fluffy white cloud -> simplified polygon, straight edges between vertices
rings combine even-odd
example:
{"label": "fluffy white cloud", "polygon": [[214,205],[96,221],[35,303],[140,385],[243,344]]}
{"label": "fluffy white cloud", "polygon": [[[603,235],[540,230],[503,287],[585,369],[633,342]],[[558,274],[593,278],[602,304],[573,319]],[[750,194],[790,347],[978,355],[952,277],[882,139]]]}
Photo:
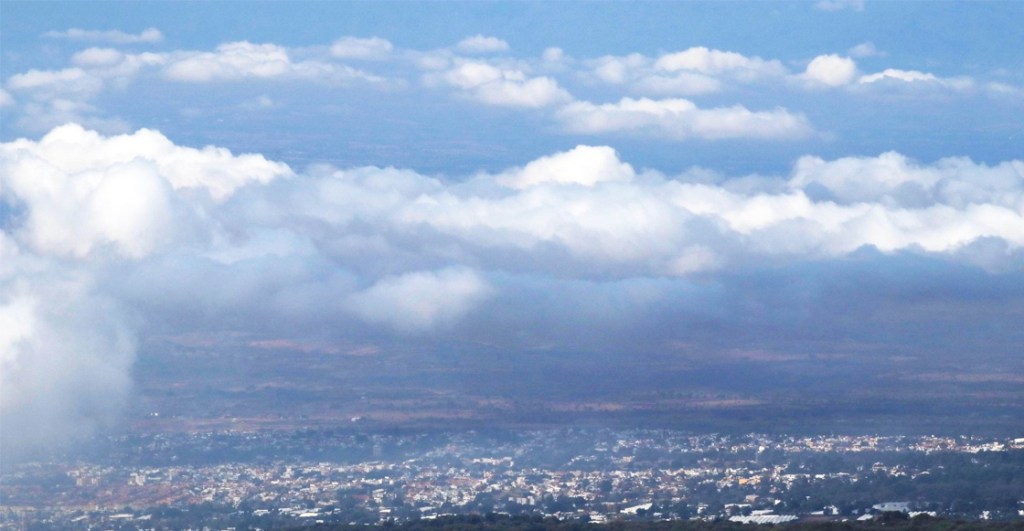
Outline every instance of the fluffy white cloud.
{"label": "fluffy white cloud", "polygon": [[813,129],[804,116],[790,113],[783,108],[770,111],[751,111],[742,106],[700,109],[693,102],[683,99],[665,99],[661,100],[624,98],[618,102],[598,105],[588,102],[574,102],[560,109],[556,115],[566,130],[577,133],[594,134],[626,132],[680,140],[690,138],[718,139],[739,138],[783,139],[804,137],[812,133]]}
{"label": "fluffy white cloud", "polygon": [[952,251],[975,240],[988,237],[999,238],[1014,247],[1024,245],[1024,163],[1015,160],[992,167],[976,164],[965,158],[943,159],[931,166],[923,166],[897,153],[889,152],[876,157],[845,158],[827,162],[815,157],[803,157],[797,164],[790,182],[791,187],[811,191],[839,204],[848,212],[859,212],[846,226],[846,232],[835,243],[843,249],[860,245],[873,245],[886,251],[916,246],[932,251]]}
{"label": "fluffy white cloud", "polygon": [[84,96],[90,96],[102,89],[102,80],[91,75],[81,68],[74,67],[56,71],[50,71],[30,70],[24,73],[13,75],[7,81],[7,87],[14,91],[31,91],[35,94],[43,93],[47,95],[60,94],[72,94]]}
{"label": "fluffy white cloud", "polygon": [[544,107],[571,100],[571,96],[553,79],[548,77],[530,77],[522,70],[495,65],[485,62],[460,60],[451,68],[441,73],[426,76],[428,83],[443,83],[460,89],[462,93],[478,101],[489,105],[532,108]]}
{"label": "fluffy white cloud", "polygon": [[75,125],[67,125],[54,130],[39,141],[20,140],[0,146],[0,186],[5,198],[28,206],[25,223],[16,234],[38,252],[55,255],[84,257],[98,247],[110,245],[123,255],[137,257],[148,253],[157,245],[168,242],[176,226],[176,190],[202,190],[215,201],[223,201],[240,186],[268,181],[291,173],[287,166],[269,161],[258,155],[235,156],[222,148],[207,147],[201,150],[176,146],[160,133],[148,130],[106,138]]}
{"label": "fluffy white cloud", "polygon": [[132,34],[117,30],[88,30],[76,28],[72,28],[65,31],[50,31],[43,34],[45,37],[87,41],[103,41],[118,44],[149,43],[161,42],[164,38],[163,34],[157,29],[152,27],[144,30],[137,34]]}
{"label": "fluffy white cloud", "polygon": [[[456,245],[529,249],[542,242],[554,242],[589,259],[674,259],[685,251],[689,257],[714,255],[718,264],[755,232],[771,231],[773,236],[757,244],[757,252],[791,254],[797,241],[802,252],[818,252],[832,244],[837,252],[848,252],[863,244],[889,249],[917,246],[945,252],[976,238],[997,237],[1014,246],[1024,245],[1024,224],[1016,222],[1024,214],[1024,163],[1014,160],[991,167],[956,157],[925,166],[896,153],[828,161],[813,157],[800,158],[782,189],[777,186],[739,188],[670,179],[655,173],[638,173],[607,146],[581,146],[460,185],[394,169],[363,168],[282,180],[291,170],[257,155],[235,156],[220,148],[180,148],[153,130],[107,138],[71,125],[57,129],[38,142],[19,140],[2,147],[4,197],[26,204],[24,224],[11,232],[38,252],[85,257],[91,247],[107,241],[129,257],[150,252],[161,231],[192,210],[178,203],[198,203],[210,216],[219,211],[217,200],[230,207],[217,223],[244,223],[272,230],[302,231],[299,227],[370,225],[379,237],[429,227]],[[702,219],[729,229],[709,240],[695,237],[686,227]],[[925,235],[922,228],[930,223],[958,228],[959,233]],[[298,218],[318,219],[319,223],[293,225]],[[866,228],[870,226],[886,228],[874,234]],[[273,181],[273,188],[253,187]]]}
{"label": "fluffy white cloud", "polygon": [[[546,279],[549,295],[579,319],[578,305],[594,300],[634,305],[657,299],[660,289],[621,290],[618,281],[631,278],[665,287],[673,276],[741,274],[753,264],[827,263],[869,245],[883,252],[941,258],[936,263],[975,262],[994,271],[1018,266],[1024,243],[1024,160],[988,165],[953,157],[924,165],[896,153],[831,160],[802,157],[788,175],[745,180],[699,178],[700,170],[672,178],[651,170],[636,171],[608,146],[580,146],[503,171],[457,182],[392,168],[316,169],[290,179],[288,167],[256,155],[235,156],[223,149],[179,147],[154,130],[108,137],[66,125],[37,140],[18,140],[0,145],[0,408],[5,450],[106,425],[129,388],[133,343],[126,308],[138,318],[182,329],[237,327],[257,340],[267,328],[305,329],[314,335],[329,330],[392,329],[422,337],[450,332],[483,314],[505,326],[501,304],[532,310],[537,300],[509,288],[509,278]],[[614,296],[593,295],[610,282]]]}
{"label": "fluffy white cloud", "polygon": [[[87,281],[78,275],[47,271],[30,271],[39,267],[23,265],[15,278],[0,276],[0,425],[0,444],[8,461],[32,456],[40,449],[60,445],[69,446],[103,428],[110,428],[115,424],[131,386],[130,370],[134,357],[134,341],[131,333],[118,313],[120,309],[110,300],[91,292]],[[10,261],[13,257],[0,251],[0,258]]]}
{"label": "fluffy white cloud", "polygon": [[371,322],[385,324],[402,331],[420,332],[451,325],[492,294],[492,289],[480,275],[466,268],[447,268],[439,271],[424,271],[407,273],[399,276],[383,278],[372,286],[349,297],[347,303],[349,310]]}
{"label": "fluffy white cloud", "polygon": [[222,44],[213,52],[188,54],[171,62],[163,72],[168,78],[180,81],[201,82],[250,78],[272,78],[299,71],[308,75],[328,70],[330,66],[307,63],[300,66],[292,63],[285,48],[272,44],[256,44],[242,41]]}
{"label": "fluffy white cloud", "polygon": [[977,164],[965,158],[945,158],[929,166],[921,165],[898,153],[888,152],[875,157],[849,157],[827,162],[817,157],[803,157],[796,163],[790,185],[802,189],[817,185],[827,190],[831,200],[845,204],[860,203],[877,203],[889,206],[909,207],[941,204],[963,209],[972,204],[987,204],[1024,212],[1024,165],[1019,161],[1011,161],[992,166]]}
{"label": "fluffy white cloud", "polygon": [[43,102],[59,98],[71,98],[83,104],[92,98],[104,88],[108,80],[115,79],[127,80],[135,76],[144,68],[162,65],[166,60],[166,55],[154,53],[126,54],[114,49],[94,47],[78,52],[72,56],[71,62],[76,66],[59,70],[32,70],[11,76],[6,85],[14,91],[22,91],[28,93],[33,101]]}
{"label": "fluffy white cloud", "polygon": [[507,42],[496,37],[486,36],[478,34],[462,40],[455,47],[456,51],[472,54],[482,54],[508,51],[510,48]]}
{"label": "fluffy white cloud", "polygon": [[633,92],[641,94],[672,95],[700,95],[719,91],[728,83],[747,83],[786,75],[786,68],[778,61],[745,56],[738,53],[699,47],[693,47],[686,50],[662,55],[657,58],[651,58],[638,53],[624,56],[605,56],[588,62],[593,77],[605,83],[628,86]]}
{"label": "fluffy white cloud", "polygon": [[345,59],[358,59],[363,60],[382,59],[388,56],[393,50],[393,46],[391,42],[380,37],[362,38],[348,36],[337,40],[331,45],[330,52],[332,56]]}
{"label": "fluffy white cloud", "polygon": [[10,93],[0,87],[0,107],[10,106],[15,104],[15,100],[10,94]]}
{"label": "fluffy white cloud", "polygon": [[854,80],[857,74],[857,67],[855,61],[847,57],[842,57],[833,54],[816,56],[808,65],[802,77],[807,80],[830,86],[840,86],[848,84]]}
{"label": "fluffy white cloud", "polygon": [[[1022,163],[1014,160],[991,168],[963,159],[946,159],[925,167],[896,154],[828,162],[812,158],[801,159],[785,187],[731,189],[725,186],[672,180],[651,173],[638,174],[608,147],[581,146],[492,176],[484,175],[464,186],[448,185],[426,177],[383,170],[340,173],[288,208],[332,223],[346,225],[358,219],[400,234],[429,227],[458,248],[479,248],[472,261],[487,261],[488,249],[506,249],[537,256],[521,259],[545,271],[549,266],[564,272],[565,264],[547,264],[541,249],[554,245],[589,267],[624,268],[637,274],[684,274],[716,268],[757,256],[782,256],[794,259],[840,256],[868,245],[887,251],[916,248],[949,254],[980,238],[996,238],[1017,249],[1024,244]],[[395,183],[380,189],[381,179],[366,180],[371,176],[392,175]]]}
{"label": "fluffy white cloud", "polygon": [[547,183],[572,184],[591,186],[600,182],[627,181],[634,177],[635,173],[631,166],[620,161],[615,151],[608,146],[589,146],[581,145],[569,151],[541,158],[531,162],[522,168],[511,170],[496,177],[498,182],[513,188],[525,188]]}
{"label": "fluffy white cloud", "polygon": [[74,64],[85,67],[98,66],[109,66],[121,62],[124,56],[123,52],[110,48],[100,48],[94,47],[75,53],[70,60]]}
{"label": "fluffy white cloud", "polygon": [[766,61],[758,57],[748,57],[738,53],[700,47],[693,47],[683,51],[667,54],[659,57],[654,64],[655,68],[670,72],[691,71],[709,75],[719,75],[727,73],[739,79],[749,80],[768,75],[784,75],[786,71],[779,61],[771,60]]}

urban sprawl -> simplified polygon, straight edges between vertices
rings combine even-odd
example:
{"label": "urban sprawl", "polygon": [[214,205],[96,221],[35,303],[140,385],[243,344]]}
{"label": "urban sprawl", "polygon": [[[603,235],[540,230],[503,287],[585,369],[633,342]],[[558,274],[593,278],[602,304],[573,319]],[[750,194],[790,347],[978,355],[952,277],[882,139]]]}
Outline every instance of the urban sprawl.
{"label": "urban sprawl", "polygon": [[886,512],[994,519],[1024,519],[1024,492],[1019,485],[1024,455],[1024,439],[949,437],[699,435],[660,430],[567,429],[520,432],[361,433],[354,430],[140,435],[112,438],[91,453],[54,461],[21,463],[4,470],[0,490],[0,528],[109,529],[160,529],[160,522],[199,519],[242,528],[323,523],[373,524],[435,518],[454,514],[523,514],[597,522],[640,519],[728,519],[741,522],[778,523],[807,518],[850,520],[875,518]]}

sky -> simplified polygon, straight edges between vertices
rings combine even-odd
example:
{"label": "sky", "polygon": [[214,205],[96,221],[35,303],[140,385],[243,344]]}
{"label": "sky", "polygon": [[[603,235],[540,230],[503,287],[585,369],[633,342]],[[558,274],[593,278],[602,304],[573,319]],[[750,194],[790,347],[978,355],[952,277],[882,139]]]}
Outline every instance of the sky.
{"label": "sky", "polygon": [[572,2],[262,2],[5,2],[0,11],[0,442],[9,453],[113,426],[134,396],[133,367],[140,356],[160,356],[157,338],[199,337],[215,346],[222,338],[328,355],[372,352],[396,343],[418,349],[488,350],[600,361],[656,352],[685,359],[768,359],[809,354],[872,362],[887,355],[995,372],[1019,366],[1024,325],[1024,3],[1016,2]]}

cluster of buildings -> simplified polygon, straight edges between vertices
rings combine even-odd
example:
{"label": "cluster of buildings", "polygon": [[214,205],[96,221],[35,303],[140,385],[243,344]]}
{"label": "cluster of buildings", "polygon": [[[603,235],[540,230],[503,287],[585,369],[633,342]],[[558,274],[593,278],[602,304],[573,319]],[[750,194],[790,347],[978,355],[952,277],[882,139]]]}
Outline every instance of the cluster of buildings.
{"label": "cluster of buildings", "polygon": [[[883,511],[887,502],[903,513],[916,510],[913,503],[871,499],[856,507],[794,503],[794,489],[832,482],[850,483],[888,477],[916,478],[932,472],[900,457],[941,452],[965,454],[1024,451],[1024,439],[982,439],[967,437],[822,436],[818,437],[695,435],[663,431],[560,430],[505,434],[466,433],[422,435],[337,435],[333,444],[321,434],[304,446],[302,437],[234,433],[144,438],[106,459],[21,464],[6,472],[0,487],[0,529],[14,529],[28,521],[50,522],[56,529],[135,524],[140,529],[152,526],[154,520],[202,507],[229,513],[237,518],[299,523],[334,522],[372,523],[437,517],[452,514],[523,513],[599,522],[617,519],[729,518],[742,522],[780,523],[807,516],[861,518]],[[807,465],[807,455],[864,455],[844,465]],[[248,448],[245,459],[231,459],[230,448]],[[322,449],[309,455],[294,455],[294,451],[314,447]]]}

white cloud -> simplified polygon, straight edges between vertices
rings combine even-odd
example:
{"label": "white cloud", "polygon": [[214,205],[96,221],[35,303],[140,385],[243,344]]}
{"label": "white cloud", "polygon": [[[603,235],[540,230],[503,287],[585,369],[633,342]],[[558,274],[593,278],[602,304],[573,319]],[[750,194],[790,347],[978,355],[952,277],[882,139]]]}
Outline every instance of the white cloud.
{"label": "white cloud", "polygon": [[[803,156],[788,174],[742,182],[694,169],[675,178],[650,170],[636,171],[608,146],[581,146],[468,180],[430,177],[394,168],[313,169],[291,179],[288,167],[256,155],[233,155],[224,149],[179,147],[155,130],[108,137],[72,125],[61,127],[37,141],[24,139],[0,144],[0,203],[18,215],[0,217],[0,414],[4,449],[23,448],[109,425],[131,382],[132,323],[159,324],[187,331],[232,326],[258,340],[270,327],[296,334],[360,330],[369,322],[414,335],[447,334],[501,317],[535,308],[537,296],[518,293],[509,278],[547,279],[551,299],[570,308],[574,320],[598,287],[630,279],[660,287],[617,293],[610,306],[655,299],[672,276],[713,275],[722,268],[743,276],[753,264],[821,263],[872,246],[882,251],[940,258],[936,263],[980,263],[994,271],[1017,268],[1024,245],[1024,160],[987,165],[956,157],[923,164],[897,153],[829,160]],[[692,103],[643,102],[658,112],[695,112]],[[979,259],[975,247],[989,249]]]}
{"label": "white cloud", "polygon": [[616,84],[623,84],[635,77],[634,72],[648,65],[652,61],[641,54],[632,54],[627,56],[605,56],[590,62],[595,76],[599,79],[607,83]]}
{"label": "white cloud", "polygon": [[255,44],[247,42],[234,42],[220,45],[215,51],[188,55],[169,64],[165,70],[165,75],[171,79],[181,81],[200,82],[241,79],[249,77],[260,78],[268,78],[280,76],[291,71],[293,66],[286,50],[279,46],[271,44]]}
{"label": "white cloud", "polygon": [[887,55],[882,51],[878,50],[874,44],[871,41],[867,42],[861,43],[852,47],[848,50],[848,54],[852,57],[857,58],[865,58],[869,57],[882,56]]}
{"label": "white cloud", "polygon": [[83,67],[99,67],[110,66],[121,62],[124,58],[124,54],[116,49],[92,47],[74,54],[70,61],[74,64]]}
{"label": "white cloud", "polygon": [[345,59],[351,59],[370,60],[386,58],[393,50],[393,46],[391,42],[380,37],[362,38],[348,36],[337,40],[331,45],[330,52],[332,56]]}
{"label": "white cloud", "polygon": [[67,125],[54,130],[37,142],[22,140],[3,145],[0,149],[0,182],[3,193],[31,206],[18,236],[36,251],[57,256],[85,257],[96,249],[111,246],[121,255],[136,257],[147,255],[157,246],[170,241],[176,229],[177,204],[183,201],[174,191],[201,190],[215,201],[223,201],[238,188],[251,183],[263,183],[291,173],[285,165],[268,161],[259,155],[234,156],[225,149],[208,147],[201,150],[176,146],[157,131],[142,130],[130,135],[104,137],[75,125]]}
{"label": "white cloud", "polygon": [[462,40],[455,47],[456,51],[472,54],[484,54],[508,51],[510,48],[507,42],[496,37],[486,36],[478,34]]}
{"label": "white cloud", "polygon": [[877,73],[861,76],[858,81],[860,83],[872,83],[887,80],[894,80],[906,82],[940,82],[939,78],[932,74],[914,70],[902,70],[889,68]]}
{"label": "white cloud", "polygon": [[117,44],[150,43],[161,42],[164,38],[163,34],[157,29],[152,27],[144,30],[137,34],[126,33],[119,30],[87,30],[76,28],[72,28],[65,31],[50,31],[43,34],[45,37],[84,41],[102,41]]}
{"label": "white cloud", "polygon": [[751,111],[742,106],[700,109],[693,102],[683,99],[665,99],[661,100],[624,98],[617,103],[597,104],[586,102],[574,102],[558,110],[557,117],[568,132],[590,134],[615,133],[637,133],[676,140],[691,138],[716,139],[743,138],[780,139],[805,137],[814,131],[804,116],[790,113],[784,109],[768,111]]}
{"label": "white cloud", "polygon": [[728,74],[741,80],[751,80],[762,76],[781,75],[785,74],[786,70],[778,61],[767,61],[757,57],[748,57],[738,53],[700,47],[693,47],[683,51],[662,55],[654,64],[655,68],[669,72],[686,71],[691,71],[709,75],[717,75]]}
{"label": "white cloud", "polygon": [[444,72],[427,75],[426,80],[430,83],[442,83],[461,89],[462,93],[478,101],[489,105],[534,108],[544,107],[571,100],[571,96],[551,77],[528,77],[524,71],[477,61],[458,61],[456,65]]}
{"label": "white cloud", "polygon": [[846,85],[853,81],[857,74],[857,65],[851,58],[830,54],[815,57],[808,65],[802,77],[807,80],[832,87]]}
{"label": "white cloud", "polygon": [[[1023,88],[1000,82],[990,82],[985,86],[989,93],[999,96],[1015,97],[1016,98],[1024,97],[1024,88]],[[0,95],[0,105],[2,105],[2,95]]]}
{"label": "white cloud", "polygon": [[633,85],[634,92],[645,94],[666,95],[697,95],[708,94],[720,91],[722,87],[722,82],[712,77],[700,74],[685,72],[680,72],[672,76],[656,75],[646,76],[635,81]]}
{"label": "white cloud", "polygon": [[167,78],[178,81],[198,83],[252,79],[292,78],[347,81],[356,80],[378,82],[383,79],[350,67],[313,60],[293,62],[286,48],[273,44],[258,44],[243,41],[221,44],[212,52],[180,52],[172,54],[163,72]]}
{"label": "white cloud", "polygon": [[1024,211],[1024,165],[1019,161],[1005,162],[995,166],[977,164],[965,158],[945,158],[929,166],[922,165],[898,153],[888,152],[875,157],[849,157],[828,161],[816,157],[804,156],[795,164],[790,186],[804,189],[816,184],[827,190],[831,200],[842,204],[873,203],[902,208],[923,207],[940,204],[963,210],[972,204],[984,204]]}
{"label": "white cloud", "polygon": [[549,47],[544,50],[541,57],[544,62],[550,65],[556,65],[561,64],[569,58],[562,49],[557,47]]}
{"label": "white cloud", "polygon": [[620,161],[615,151],[608,146],[589,146],[581,145],[569,151],[537,159],[520,169],[511,170],[495,177],[499,183],[514,188],[526,188],[546,183],[571,184],[590,186],[600,182],[628,181],[636,175],[631,166]]}
{"label": "white cloud", "polygon": [[815,8],[825,11],[839,11],[843,10],[860,11],[864,11],[864,0],[821,0],[815,4]]}
{"label": "white cloud", "polygon": [[857,82],[863,85],[891,85],[895,84],[913,88],[926,87],[939,87],[956,91],[969,91],[975,87],[975,83],[972,78],[964,76],[943,78],[930,73],[913,70],[905,70],[889,68],[877,73],[860,76]]}
{"label": "white cloud", "polygon": [[686,50],[662,55],[655,59],[636,53],[624,56],[605,56],[587,62],[590,68],[590,76],[605,83],[628,86],[632,92],[642,94],[669,95],[697,95],[718,92],[728,83],[749,83],[786,75],[786,69],[779,61],[769,61],[756,57],[748,57],[738,53],[699,47],[693,47]]}
{"label": "white cloud", "polygon": [[14,105],[15,101],[13,97],[5,90],[0,87],[0,107],[4,107]]}
{"label": "white cloud", "polygon": [[346,302],[350,310],[368,321],[387,325],[402,331],[420,332],[450,325],[457,321],[492,294],[493,290],[480,275],[469,269],[456,267],[433,271],[420,271],[382,279],[366,290],[351,295]]}
{"label": "white cloud", "polygon": [[[891,250],[916,246],[942,253],[979,237],[999,237],[1014,246],[1024,246],[1024,224],[1016,223],[1024,211],[1024,163],[1014,160],[990,167],[955,157],[924,166],[896,153],[830,161],[805,156],[795,166],[785,187],[731,189],[726,185],[679,181],[636,171],[607,146],[581,146],[460,185],[394,169],[362,168],[285,180],[288,168],[255,155],[234,156],[219,148],[194,149],[176,146],[157,132],[145,131],[108,138],[70,126],[58,129],[39,142],[22,140],[3,145],[3,193],[28,205],[24,226],[11,233],[35,250],[60,256],[86,256],[95,245],[112,244],[128,257],[152,252],[162,233],[190,210],[178,206],[197,202],[209,213],[221,208],[188,191],[205,190],[228,206],[245,226],[262,226],[275,232],[278,249],[316,249],[279,243],[302,227],[345,227],[358,220],[384,239],[427,226],[438,232],[433,246],[480,246],[474,262],[487,259],[480,249],[506,247],[530,252],[539,243],[558,243],[582,259],[631,263],[637,272],[727,263],[737,249],[767,254],[847,253],[864,244]],[[724,226],[728,231],[702,234],[687,228],[703,219]],[[236,191],[273,181],[276,186],[240,195]],[[392,241],[389,245],[414,246],[402,252],[417,254],[416,243]],[[317,219],[318,223],[293,224],[296,216]],[[756,243],[746,236],[764,232],[766,237]]]}
{"label": "white cloud", "polygon": [[102,87],[102,80],[80,68],[76,67],[55,71],[30,70],[24,73],[12,75],[7,82],[7,86],[13,91],[32,91],[36,94],[44,93],[48,95],[59,94],[75,94],[83,96],[90,96],[98,92]]}
{"label": "white cloud", "polygon": [[134,358],[134,341],[116,305],[107,298],[93,293],[86,278],[51,267],[40,270],[40,264],[27,265],[21,257],[0,250],[0,259],[21,266],[14,277],[0,276],[0,426],[0,443],[7,461],[36,456],[40,449],[61,445],[69,447],[101,430],[114,427],[131,387],[130,369]]}

